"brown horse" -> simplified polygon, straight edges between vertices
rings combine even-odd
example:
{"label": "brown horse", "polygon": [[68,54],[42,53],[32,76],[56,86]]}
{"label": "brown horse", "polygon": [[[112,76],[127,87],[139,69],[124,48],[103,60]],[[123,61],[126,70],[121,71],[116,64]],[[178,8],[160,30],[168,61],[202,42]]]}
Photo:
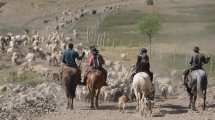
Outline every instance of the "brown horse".
{"label": "brown horse", "polygon": [[62,72],[62,85],[64,90],[65,90],[68,102],[67,104],[67,108],[68,110],[70,108],[72,111],[73,107],[73,100],[75,97],[75,93],[77,85],[78,85],[81,78],[81,73],[80,69],[72,68],[73,67],[69,67],[65,68]]}
{"label": "brown horse", "polygon": [[94,108],[94,97],[96,97],[95,108],[97,109],[99,107],[98,104],[98,99],[100,91],[100,90],[104,84],[105,82],[104,77],[101,71],[97,70],[93,70],[89,72],[87,78],[87,83],[89,91],[91,95],[91,104],[90,108]]}

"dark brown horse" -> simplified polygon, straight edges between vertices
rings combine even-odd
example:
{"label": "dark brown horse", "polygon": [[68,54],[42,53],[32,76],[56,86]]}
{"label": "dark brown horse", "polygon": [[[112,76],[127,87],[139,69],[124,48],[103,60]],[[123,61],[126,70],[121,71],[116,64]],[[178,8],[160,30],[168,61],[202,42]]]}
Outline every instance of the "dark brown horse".
{"label": "dark brown horse", "polygon": [[96,108],[100,107],[98,105],[98,98],[100,93],[100,89],[101,89],[105,82],[104,77],[101,71],[97,70],[93,70],[89,72],[87,78],[87,83],[89,91],[91,95],[91,104],[90,108],[94,108],[94,97],[96,97],[95,108]]}
{"label": "dark brown horse", "polygon": [[73,67],[69,67],[65,68],[62,72],[62,85],[64,90],[65,90],[68,102],[67,105],[67,109],[73,109],[73,100],[75,97],[75,93],[77,85],[78,85],[81,78],[81,73],[80,69],[72,68]]}

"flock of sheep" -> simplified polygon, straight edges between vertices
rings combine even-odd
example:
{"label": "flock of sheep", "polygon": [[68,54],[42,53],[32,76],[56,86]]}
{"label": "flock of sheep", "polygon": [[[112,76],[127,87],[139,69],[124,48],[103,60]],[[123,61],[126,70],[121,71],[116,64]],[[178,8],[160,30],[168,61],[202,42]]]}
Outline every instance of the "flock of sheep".
{"label": "flock of sheep", "polygon": [[[37,65],[37,60],[40,59],[45,63],[51,66],[58,66],[62,65],[61,60],[63,54],[67,49],[67,45],[69,42],[73,42],[73,39],[78,37],[77,29],[73,31],[73,37],[66,36],[64,32],[58,32],[66,26],[73,24],[84,16],[91,12],[88,10],[72,10],[74,11],[68,10],[62,12],[64,16],[59,20],[61,20],[58,24],[58,17],[55,17],[56,25],[53,30],[52,34],[51,34],[46,37],[39,32],[40,31],[33,30],[33,36],[28,35],[29,30],[25,30],[25,33],[22,35],[14,35],[10,32],[4,37],[0,35],[0,42],[1,52],[6,52],[8,56],[12,56],[11,57],[12,64],[16,66],[19,65],[17,72],[18,77],[24,70],[29,70],[36,73],[41,76],[52,81],[57,81],[58,77],[57,73],[54,73],[48,68],[43,67],[43,65]],[[117,102],[119,97],[123,95],[127,95],[133,101],[135,101],[135,96],[132,87],[130,83],[130,77],[128,77],[130,72],[125,66],[118,61],[114,62],[106,58],[104,68],[108,70],[108,77],[107,82],[110,86],[106,86],[101,89],[101,93],[100,100],[105,101],[112,101]],[[154,84],[158,90],[162,95],[166,97],[166,94],[175,95],[175,88],[171,85],[172,80],[168,78],[163,78],[159,75],[156,77],[154,77]],[[84,75],[85,71],[89,66],[88,64],[88,60],[90,56],[90,50],[81,43],[74,45],[74,50],[80,53],[84,51],[85,55],[82,65],[81,64],[82,75]],[[86,87],[78,86],[76,92],[77,96],[76,99],[80,101],[86,101],[90,98],[88,90]],[[126,3],[104,8],[104,11],[118,9],[128,5]],[[23,51],[20,50],[21,47],[26,47],[29,46],[27,54],[23,54]],[[127,54],[121,54],[121,59],[126,60],[127,58]],[[47,31],[51,31],[51,27],[47,25]],[[96,14],[96,10],[92,10],[91,14]],[[44,20],[44,24],[48,24],[49,20]],[[55,9],[56,13],[60,10]],[[128,3],[131,4],[131,2]]]}

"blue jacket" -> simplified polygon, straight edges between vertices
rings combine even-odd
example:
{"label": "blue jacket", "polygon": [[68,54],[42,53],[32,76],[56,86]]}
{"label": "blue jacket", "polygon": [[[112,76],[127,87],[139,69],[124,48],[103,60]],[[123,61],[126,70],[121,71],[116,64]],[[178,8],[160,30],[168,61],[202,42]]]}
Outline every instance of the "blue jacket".
{"label": "blue jacket", "polygon": [[77,65],[75,61],[75,57],[76,58],[79,60],[80,60],[84,57],[84,53],[82,56],[79,56],[77,52],[71,49],[68,49],[68,50],[64,52],[62,59],[62,62],[68,66],[77,67]]}

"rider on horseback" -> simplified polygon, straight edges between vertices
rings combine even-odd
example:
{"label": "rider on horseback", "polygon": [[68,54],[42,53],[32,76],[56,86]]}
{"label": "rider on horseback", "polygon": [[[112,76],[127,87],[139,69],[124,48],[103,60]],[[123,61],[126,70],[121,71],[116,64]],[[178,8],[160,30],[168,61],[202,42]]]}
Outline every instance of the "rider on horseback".
{"label": "rider on horseback", "polygon": [[[149,56],[146,55],[147,51],[147,49],[143,48],[141,48],[140,53],[138,56],[136,64],[132,65],[135,66],[133,70],[132,71],[131,78],[132,76],[131,82],[133,82],[133,78],[134,76],[137,72],[142,70],[145,71],[149,72],[149,73],[151,77],[151,82],[153,79],[153,73],[150,72],[149,67],[150,69],[150,64],[148,59],[146,58]],[[144,63],[141,63],[141,65],[138,64],[142,61]],[[148,60],[143,60],[146,59]]]}
{"label": "rider on horseback", "polygon": [[90,57],[89,64],[91,67],[88,68],[86,74],[84,76],[84,82],[83,82],[78,85],[86,85],[87,77],[88,74],[91,70],[96,69],[100,70],[103,74],[105,79],[105,83],[104,86],[108,86],[106,82],[107,78],[107,72],[102,66],[102,64],[106,63],[105,62],[102,56],[100,55],[98,50],[94,47],[92,48],[91,49],[92,56]]}
{"label": "rider on horseback", "polygon": [[153,81],[153,73],[149,70],[150,68],[149,58],[148,55],[143,55],[142,59],[139,63],[136,69],[137,72],[145,72],[149,74],[151,82]]}
{"label": "rider on horseback", "polygon": [[[68,46],[69,49],[66,51],[64,53],[62,57],[62,61],[67,67],[71,67],[78,68],[77,64],[76,64],[75,59],[76,57],[79,61],[80,60],[84,57],[85,53],[84,51],[82,55],[83,56],[79,56],[77,52],[73,50],[73,44],[71,43],[69,43]],[[63,65],[59,71],[59,76],[60,80],[59,82],[60,86],[62,83],[61,81],[62,77],[61,79],[61,74],[64,68],[65,68]]]}
{"label": "rider on horseback", "polygon": [[204,62],[204,64],[207,64],[209,62],[210,58],[211,57],[207,57],[207,60],[203,54],[199,53],[199,49],[200,51],[199,47],[195,46],[194,49],[193,49],[195,53],[192,55],[188,64],[190,65],[190,67],[183,71],[182,76],[182,84],[183,82],[182,86],[186,87],[185,86],[187,83],[187,78],[190,71],[191,70],[201,69],[204,70],[202,67]]}

